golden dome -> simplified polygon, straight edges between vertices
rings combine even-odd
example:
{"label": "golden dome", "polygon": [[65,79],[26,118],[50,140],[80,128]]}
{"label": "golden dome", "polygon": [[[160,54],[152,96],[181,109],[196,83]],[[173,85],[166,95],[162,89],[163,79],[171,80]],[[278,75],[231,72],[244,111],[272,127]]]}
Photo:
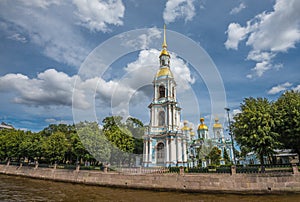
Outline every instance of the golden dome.
{"label": "golden dome", "polygon": [[165,55],[169,56],[170,58],[170,56],[167,50],[165,49],[164,48],[161,52],[160,56]]}
{"label": "golden dome", "polygon": [[199,124],[198,129],[199,130],[208,130],[208,128],[204,123],[204,118],[200,118],[200,120],[201,124]]}
{"label": "golden dome", "polygon": [[156,75],[156,77],[166,76],[171,77],[173,77],[173,75],[169,68],[167,67],[163,67],[165,68],[160,68]]}
{"label": "golden dome", "polygon": [[198,129],[199,130],[208,130],[208,127],[204,124],[199,124]]}
{"label": "golden dome", "polygon": [[220,120],[217,118],[215,118],[215,122],[213,126],[213,128],[222,128],[222,123],[221,125],[218,121]]}
{"label": "golden dome", "polygon": [[184,131],[189,131],[191,129],[189,127],[185,125],[186,126],[183,126],[181,130]]}

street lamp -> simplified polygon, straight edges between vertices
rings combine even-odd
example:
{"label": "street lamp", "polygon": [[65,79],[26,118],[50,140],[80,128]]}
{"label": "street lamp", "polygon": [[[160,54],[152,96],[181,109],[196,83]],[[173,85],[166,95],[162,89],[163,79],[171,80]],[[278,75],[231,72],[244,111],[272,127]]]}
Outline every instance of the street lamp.
{"label": "street lamp", "polygon": [[233,138],[231,130],[231,123],[229,113],[230,109],[228,108],[224,108],[227,112],[228,119],[229,133],[231,137],[232,148],[233,152],[234,165],[236,165],[236,161],[235,157],[234,146]]}

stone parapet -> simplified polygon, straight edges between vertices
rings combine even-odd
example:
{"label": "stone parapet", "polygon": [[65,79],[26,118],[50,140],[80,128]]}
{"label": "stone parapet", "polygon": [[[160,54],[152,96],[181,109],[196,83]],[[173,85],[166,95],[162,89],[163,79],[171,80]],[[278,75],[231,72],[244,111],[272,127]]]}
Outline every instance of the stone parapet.
{"label": "stone parapet", "polygon": [[0,165],[0,174],[5,174],[58,181],[95,185],[134,188],[160,190],[176,190],[190,192],[206,192],[229,193],[269,193],[292,192],[300,192],[300,175],[296,175],[291,173],[274,173],[238,174],[214,174],[202,173],[196,174],[184,173],[184,175],[167,173],[165,174],[129,174],[123,173],[94,171],[57,169],[45,168],[37,168],[24,166],[18,169],[14,166]]}

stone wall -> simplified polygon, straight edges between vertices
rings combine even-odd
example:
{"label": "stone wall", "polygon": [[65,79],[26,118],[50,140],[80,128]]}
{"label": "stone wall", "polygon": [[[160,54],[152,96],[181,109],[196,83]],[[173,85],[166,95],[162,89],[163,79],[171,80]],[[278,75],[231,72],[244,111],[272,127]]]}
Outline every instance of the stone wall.
{"label": "stone wall", "polygon": [[33,168],[24,166],[20,168],[13,166],[0,165],[0,173],[5,174],[23,176],[27,177],[51,180],[68,182],[107,186],[162,190],[174,190],[192,192],[205,192],[228,193],[267,193],[290,192],[300,192],[300,175],[298,174],[285,173],[267,174],[184,174],[171,174],[167,173],[163,174],[136,174],[114,173],[115,172],[107,173],[99,171],[82,171],[60,169],[42,168],[33,169]]}

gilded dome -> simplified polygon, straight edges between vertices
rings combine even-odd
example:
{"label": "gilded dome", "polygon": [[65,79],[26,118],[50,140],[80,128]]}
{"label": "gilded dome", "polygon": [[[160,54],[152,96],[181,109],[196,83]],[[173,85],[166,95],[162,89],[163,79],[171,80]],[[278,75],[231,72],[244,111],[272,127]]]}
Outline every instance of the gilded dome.
{"label": "gilded dome", "polygon": [[222,128],[222,123],[221,125],[218,121],[220,120],[217,118],[215,118],[215,122],[213,126],[213,128]]}
{"label": "gilded dome", "polygon": [[208,127],[204,124],[199,124],[198,129],[199,130],[208,130]]}
{"label": "gilded dome", "polygon": [[200,122],[201,122],[198,127],[198,130],[208,130],[208,128],[204,123],[204,118],[200,118]]}
{"label": "gilded dome", "polygon": [[170,58],[170,56],[167,50],[165,49],[164,48],[161,52],[160,56],[165,55],[169,56]]}
{"label": "gilded dome", "polygon": [[191,129],[189,127],[185,125],[186,126],[183,126],[181,130],[184,131],[189,131]]}
{"label": "gilded dome", "polygon": [[162,76],[173,77],[173,75],[171,71],[168,67],[162,67],[164,68],[160,68],[156,75],[157,78]]}

